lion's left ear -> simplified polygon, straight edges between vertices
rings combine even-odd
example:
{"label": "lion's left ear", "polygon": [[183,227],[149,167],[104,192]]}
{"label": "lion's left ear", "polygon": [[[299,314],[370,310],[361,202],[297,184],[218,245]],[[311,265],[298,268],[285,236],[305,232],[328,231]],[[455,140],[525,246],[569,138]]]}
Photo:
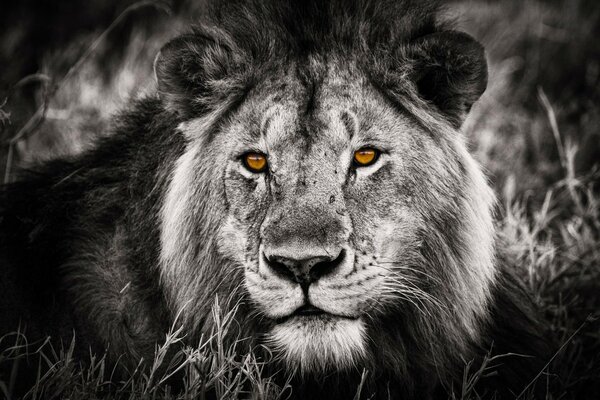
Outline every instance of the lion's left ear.
{"label": "lion's left ear", "polygon": [[427,35],[418,39],[409,46],[407,56],[411,65],[409,75],[416,87],[421,98],[434,104],[445,114],[456,127],[460,127],[472,105],[482,94],[485,90],[487,85],[487,65],[484,48],[475,39],[464,33],[452,31],[445,31]]}

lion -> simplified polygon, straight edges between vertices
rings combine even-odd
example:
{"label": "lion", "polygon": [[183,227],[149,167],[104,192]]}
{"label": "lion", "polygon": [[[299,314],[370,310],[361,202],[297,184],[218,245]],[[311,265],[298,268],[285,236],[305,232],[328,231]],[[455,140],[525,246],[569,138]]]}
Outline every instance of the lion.
{"label": "lion", "polygon": [[209,315],[217,297],[237,306],[236,324],[252,348],[272,354],[267,372],[290,384],[297,398],[352,398],[366,371],[365,393],[381,398],[444,398],[460,392],[465,367],[489,354],[508,354],[492,378],[484,379],[480,395],[510,396],[536,386],[531,384],[548,360],[549,348],[533,302],[521,281],[504,260],[494,225],[495,196],[479,164],[470,156],[460,127],[470,109],[487,87],[487,67],[484,49],[476,40],[441,21],[438,2],[405,0],[307,2],[247,0],[214,3],[196,27],[166,44],[154,60],[158,92],[133,104],[117,118],[114,132],[82,155],[54,160],[33,168],[20,181],[3,188],[0,209],[3,299],[1,327],[7,332],[21,323],[33,337],[48,334],[65,340],[75,335],[80,354],[107,352],[110,360],[152,358],[154,347],[177,318],[191,344],[215,326]]}

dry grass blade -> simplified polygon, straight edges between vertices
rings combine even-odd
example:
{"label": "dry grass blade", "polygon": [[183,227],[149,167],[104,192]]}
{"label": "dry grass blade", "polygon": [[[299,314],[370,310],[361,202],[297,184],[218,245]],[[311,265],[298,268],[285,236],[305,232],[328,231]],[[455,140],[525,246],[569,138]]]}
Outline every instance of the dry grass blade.
{"label": "dry grass blade", "polygon": [[564,148],[559,129],[558,124],[554,110],[546,94],[542,88],[538,86],[538,97],[546,112],[552,131],[553,135],[555,139],[561,165],[567,172],[567,159]]}

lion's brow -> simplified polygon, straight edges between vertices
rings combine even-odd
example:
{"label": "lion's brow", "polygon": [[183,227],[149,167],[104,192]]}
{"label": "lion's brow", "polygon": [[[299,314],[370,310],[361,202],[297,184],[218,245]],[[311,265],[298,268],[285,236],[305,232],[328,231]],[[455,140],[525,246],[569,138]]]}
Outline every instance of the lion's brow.
{"label": "lion's brow", "polygon": [[271,125],[273,116],[271,115],[267,115],[262,121],[262,122],[260,126],[260,136],[261,140],[266,140],[267,134]]}
{"label": "lion's brow", "polygon": [[358,128],[357,125],[356,117],[354,116],[346,110],[343,110],[340,114],[340,118],[348,134],[350,140],[351,139],[356,135],[357,131]]}

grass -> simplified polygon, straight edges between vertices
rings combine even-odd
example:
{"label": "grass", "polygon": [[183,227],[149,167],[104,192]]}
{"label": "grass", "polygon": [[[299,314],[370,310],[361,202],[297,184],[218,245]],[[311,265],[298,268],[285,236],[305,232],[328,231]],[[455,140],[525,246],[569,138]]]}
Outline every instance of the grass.
{"label": "grass", "polygon": [[[457,18],[459,26],[480,40],[487,47],[490,64],[490,84],[482,99],[475,105],[463,128],[475,157],[484,165],[500,199],[497,221],[500,239],[507,248],[510,261],[526,282],[562,346],[537,379],[548,383],[548,399],[576,399],[595,398],[600,392],[600,74],[600,43],[595,39],[600,33],[600,6],[590,1],[565,0],[543,1],[530,0],[474,1],[461,0],[449,3],[449,13]],[[101,357],[91,356],[89,368],[83,369],[73,360],[71,344],[55,350],[47,343],[24,345],[24,338],[17,334],[2,338],[3,343],[15,343],[0,355],[0,366],[10,365],[13,375],[0,377],[0,392],[7,397],[19,376],[18,361],[29,351],[48,372],[40,376],[26,398],[94,398],[106,396],[117,398],[202,398],[211,390],[221,398],[285,398],[289,388],[279,388],[260,374],[263,364],[252,355],[223,344],[222,334],[233,321],[216,307],[213,312],[221,327],[196,347],[179,349],[172,360],[166,357],[169,347],[180,346],[183,332],[173,328],[163,346],[158,347],[151,368],[134,370],[126,380],[114,379]],[[81,151],[90,137],[100,134],[110,115],[129,96],[152,90],[151,57],[158,43],[173,31],[160,27],[151,35],[135,32],[126,48],[127,57],[108,67],[113,71],[111,80],[103,81],[95,78],[102,63],[92,55],[78,67],[44,105],[46,116],[32,133],[14,142],[15,161],[32,160]],[[488,367],[502,360],[490,358],[480,369],[465,368],[463,392],[455,396],[461,399],[478,398],[472,387],[489,372]],[[4,100],[0,96],[0,123],[5,133],[22,127],[11,127]],[[182,392],[171,393],[168,384],[171,374],[184,375]],[[180,27],[182,19],[175,14],[170,20]],[[525,392],[515,398],[528,398]]]}
{"label": "grass", "polygon": [[[0,392],[9,400],[19,377],[19,361],[37,364],[38,371],[42,371],[23,399],[92,399],[96,398],[129,399],[203,399],[215,395],[220,399],[232,399],[245,398],[270,399],[285,398],[286,388],[279,387],[262,374],[263,367],[268,360],[258,361],[252,352],[240,351],[243,337],[228,346],[223,340],[234,323],[233,317],[236,308],[224,314],[216,301],[212,311],[215,327],[208,337],[202,338],[196,347],[180,347],[185,336],[182,328],[173,327],[166,335],[164,343],[156,347],[155,358],[145,365],[140,361],[137,368],[130,370],[125,378],[116,378],[114,369],[108,369],[104,358],[91,354],[84,369],[75,359],[73,341],[58,349],[53,348],[49,341],[38,343],[27,343],[24,337],[17,333],[5,336],[0,341],[5,349],[0,355],[0,367],[8,365],[12,372],[7,380],[0,380]],[[176,393],[172,392],[172,385],[175,380],[178,387]]]}

